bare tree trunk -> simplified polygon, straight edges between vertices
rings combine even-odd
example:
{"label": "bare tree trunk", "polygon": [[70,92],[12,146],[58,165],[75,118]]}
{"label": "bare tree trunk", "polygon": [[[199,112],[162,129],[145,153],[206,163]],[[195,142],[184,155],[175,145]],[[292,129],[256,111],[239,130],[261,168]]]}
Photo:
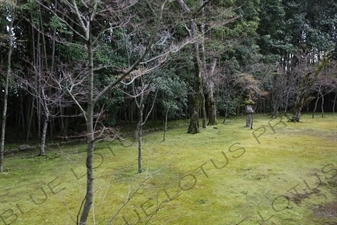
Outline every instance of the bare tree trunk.
{"label": "bare tree trunk", "polygon": [[314,108],[312,112],[312,117],[313,119],[317,108],[317,107],[319,99],[319,94],[317,94],[317,98],[316,99]]}
{"label": "bare tree trunk", "polygon": [[143,96],[151,89],[147,89],[146,87],[150,87],[150,83],[146,85],[144,84],[143,79],[141,76],[140,81],[141,79],[142,88],[140,93],[137,91],[133,83],[133,89],[134,93],[136,96],[140,94],[140,98],[138,102],[137,98],[135,98],[135,103],[138,109],[138,115],[139,115],[136,133],[137,133],[138,147],[138,173],[142,173],[142,145],[143,125],[145,124],[149,117],[154,107],[157,96],[158,90],[156,91],[155,96],[150,109],[148,111],[145,117],[146,118],[143,118],[144,114],[144,104],[147,96]]}
{"label": "bare tree trunk", "polygon": [[225,112],[223,123],[224,125],[226,123],[226,119],[229,114],[229,111],[226,107]]}
{"label": "bare tree trunk", "polygon": [[143,119],[143,112],[144,106],[142,101],[141,100],[141,104],[139,108],[139,121],[137,125],[137,129],[138,147],[138,173],[142,173],[142,137]]}
{"label": "bare tree trunk", "polygon": [[213,88],[211,88],[212,90],[211,89],[209,95],[210,93],[209,99],[210,103],[209,116],[209,120],[208,125],[215,125],[217,124],[216,119],[216,106],[215,99],[213,93]]}
{"label": "bare tree trunk", "polygon": [[215,125],[217,124],[216,119],[216,104],[214,96],[214,82],[212,79],[212,78],[214,75],[214,73],[216,65],[217,60],[215,58],[213,61],[209,75],[210,77],[207,82],[208,96],[210,104],[209,115],[209,120],[208,125]]}
{"label": "bare tree trunk", "polygon": [[195,92],[192,98],[193,98],[193,102],[191,116],[190,124],[189,126],[188,133],[194,134],[200,132],[199,127],[199,118],[200,100],[200,90],[202,87],[202,79],[199,75],[199,72],[196,72],[196,78],[194,90]]}
{"label": "bare tree trunk", "polygon": [[[66,140],[68,139],[68,135],[69,121],[69,117],[66,116],[64,119],[62,132],[63,136],[63,139]],[[65,109],[63,113],[65,114],[63,115],[67,115],[67,109]],[[62,116],[61,119],[63,119]]]}
{"label": "bare tree trunk", "polygon": [[[205,24],[206,23],[202,22],[200,27],[201,31],[200,41],[201,49],[200,53],[201,55],[201,70],[202,84],[200,88],[202,108],[202,115],[203,113],[202,122],[202,127],[205,128],[206,128],[207,115],[206,110],[206,101],[205,97],[204,88],[203,90],[204,85],[208,85],[204,82],[206,79],[206,73],[207,69],[206,64],[206,58],[205,41],[205,37],[204,39],[205,33]],[[201,9],[202,17],[206,16],[205,15],[204,12],[204,8]]]}
{"label": "bare tree trunk", "polygon": [[86,114],[87,132],[87,143],[88,141],[87,150],[87,157],[86,161],[87,173],[87,184],[85,200],[82,212],[80,219],[80,225],[86,225],[87,220],[91,206],[93,202],[93,187],[94,183],[93,164],[93,153],[95,145],[94,134],[94,130],[93,128],[94,122],[93,118],[94,114],[94,82],[93,59],[93,48],[90,35],[91,35],[90,28],[90,24],[88,25],[89,29],[86,31],[87,45],[86,43],[87,49],[89,68],[88,93],[87,108]]}
{"label": "bare tree trunk", "polygon": [[335,110],[337,99],[337,92],[336,90],[334,99],[333,104],[333,112],[335,115]]}
{"label": "bare tree trunk", "polygon": [[167,140],[166,139],[167,125],[168,115],[170,107],[168,107],[165,113],[164,126],[164,127],[163,141]]}
{"label": "bare tree trunk", "polygon": [[[194,92],[195,91],[193,98],[193,104],[192,108],[190,124],[188,129],[188,133],[194,134],[200,132],[199,127],[199,114],[198,112],[200,108],[200,95],[202,88],[203,79],[202,78],[202,72],[203,68],[202,65],[202,61],[200,58],[200,49],[199,51],[200,40],[198,36],[198,28],[196,23],[194,19],[190,19],[190,24],[191,28],[190,35],[193,39],[195,39],[194,47],[195,69],[196,67],[195,80]],[[191,10],[189,8],[186,4],[184,0],[177,0],[178,3],[181,8],[186,14],[190,14]]]}
{"label": "bare tree trunk", "polygon": [[93,201],[93,171],[92,167],[93,163],[93,156],[94,144],[94,140],[89,141],[88,139],[87,156],[86,162],[87,168],[87,181],[86,194],[82,212],[81,214],[80,221],[79,225],[86,225],[87,218],[90,211],[91,206]]}
{"label": "bare tree trunk", "polygon": [[321,93],[321,100],[322,98],[321,105],[321,109],[322,117],[324,117],[324,94]]}
{"label": "bare tree trunk", "polygon": [[188,133],[195,134],[200,132],[199,127],[199,112],[198,112],[200,108],[200,87],[202,86],[201,83],[202,78],[200,77],[198,77],[195,83],[195,93],[193,97],[193,102],[191,116],[190,124],[189,126]]}
{"label": "bare tree trunk", "polygon": [[49,116],[47,115],[46,114],[44,122],[43,127],[41,138],[41,143],[39,156],[44,156],[45,154],[45,147],[46,139],[47,131],[49,120]]}
{"label": "bare tree trunk", "polygon": [[[44,70],[46,74],[49,69],[49,73],[51,73],[53,72],[53,68],[49,68],[48,61],[47,51],[46,47],[47,45],[46,44],[44,28],[44,23],[41,13],[39,17],[40,25],[40,29],[42,33],[41,38],[42,36],[43,55],[42,53],[44,60]],[[47,119],[48,122],[50,122],[49,129],[50,127],[50,137],[52,140],[53,132],[53,122],[52,124],[53,119],[48,116],[50,115],[46,115],[46,119],[45,119],[42,131],[42,137],[43,142],[45,142],[46,134],[43,133],[44,132],[45,132],[47,133],[47,129],[46,131],[44,130],[47,126],[48,128],[48,124],[45,124]],[[53,35],[54,35],[52,39],[53,41],[53,46],[51,47],[55,48],[55,29],[54,27]],[[45,154],[44,149],[45,143],[42,151],[42,143],[41,144],[41,150],[40,154],[43,155],[44,155]],[[54,60],[55,49],[51,50],[53,51],[52,60]],[[51,88],[48,87],[48,92],[50,96],[51,94]],[[39,5],[40,10],[41,12],[41,5]],[[46,110],[50,111],[49,110],[45,108],[44,110],[46,111]],[[44,107],[48,107],[46,104]],[[42,101],[44,102],[44,98]],[[43,92],[45,91],[43,90],[42,90]],[[41,65],[42,67],[42,62]],[[44,88],[46,87],[41,87]]]}
{"label": "bare tree trunk", "polygon": [[[31,134],[31,126],[34,116],[35,96],[31,96],[31,104],[27,113],[28,114],[27,123],[27,128],[26,141],[28,142],[29,139]],[[32,25],[31,29],[32,33],[31,32],[32,44],[33,42],[32,47],[31,51],[32,51],[33,60],[32,64],[35,65],[37,65],[36,55],[35,40],[34,26]],[[33,24],[33,16],[34,15],[30,14],[31,18],[31,24]],[[33,126],[33,130],[35,131],[36,126]]]}
{"label": "bare tree trunk", "polygon": [[[42,71],[42,62],[41,47],[40,38],[41,34],[39,33],[38,32],[37,49],[37,65],[38,71],[36,84],[37,86],[37,93],[41,93],[41,79],[38,79],[41,77]],[[38,137],[41,138],[41,121],[42,115],[41,104],[41,99],[37,98],[36,105],[37,103],[37,114],[38,130],[37,128],[38,133]]]}
{"label": "bare tree trunk", "polygon": [[[8,99],[8,91],[9,81],[11,74],[11,62],[13,50],[13,45],[14,37],[10,32],[9,36],[9,43],[8,47],[9,51],[8,52],[7,73],[5,78],[5,82],[3,106],[2,120],[1,131],[1,135],[0,154],[0,172],[4,171],[3,170],[4,149],[5,140],[6,124],[7,111]],[[14,10],[11,20],[8,31],[11,32],[13,27],[15,16],[15,12]]]}
{"label": "bare tree trunk", "polygon": [[41,143],[39,156],[44,156],[45,154],[45,146],[47,133],[48,125],[50,117],[50,112],[48,107],[48,103],[46,102],[47,96],[45,95],[45,91],[43,87],[41,90],[42,101],[40,102],[43,103],[42,107],[44,110],[45,118],[42,131],[41,139]]}
{"label": "bare tree trunk", "polygon": [[25,111],[24,108],[25,110],[24,103],[24,96],[23,96],[21,97],[20,98],[20,116],[19,114],[20,120],[19,118],[23,131],[23,135],[25,135],[26,127],[25,114],[24,116]]}
{"label": "bare tree trunk", "polygon": [[188,133],[195,134],[200,132],[199,129],[199,117],[198,113],[194,108],[194,111],[191,117],[191,119],[190,124],[188,129]]}
{"label": "bare tree trunk", "polygon": [[31,126],[33,118],[34,112],[34,108],[35,100],[34,96],[31,96],[30,107],[29,105],[28,110],[27,115],[28,113],[27,129],[26,139],[27,143],[30,137]]}
{"label": "bare tree trunk", "polygon": [[289,89],[287,92],[285,104],[284,114],[286,115],[288,111],[289,101],[289,93],[290,95],[289,91],[290,93]]}
{"label": "bare tree trunk", "polygon": [[201,86],[200,92],[201,102],[202,118],[202,128],[206,128],[207,115],[206,110],[206,105],[205,107],[206,102],[204,92]]}
{"label": "bare tree trunk", "polygon": [[132,101],[129,107],[129,111],[128,109],[129,113],[130,121],[130,124],[133,124],[134,114],[133,115],[134,111],[133,108],[134,110],[134,104]]}
{"label": "bare tree trunk", "polygon": [[39,99],[37,97],[36,102],[36,107],[37,111],[36,109],[37,113],[36,111],[37,121],[37,132],[38,138],[41,138],[41,113],[42,115],[41,110],[41,104]]}

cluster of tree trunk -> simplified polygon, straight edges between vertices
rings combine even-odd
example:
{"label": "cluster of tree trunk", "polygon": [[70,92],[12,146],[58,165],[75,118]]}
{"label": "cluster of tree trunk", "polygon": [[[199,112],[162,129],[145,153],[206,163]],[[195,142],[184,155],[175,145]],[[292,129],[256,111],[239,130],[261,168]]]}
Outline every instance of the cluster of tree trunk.
{"label": "cluster of tree trunk", "polygon": [[[261,109],[276,114],[281,110],[285,113],[294,110],[292,121],[300,121],[301,113],[313,99],[312,94],[316,94],[315,107],[321,101],[323,107],[326,102],[324,96],[334,93],[333,108],[335,112],[337,86],[336,57],[327,57],[328,50],[337,45],[333,41],[336,25],[329,20],[335,17],[336,5],[327,0],[315,7],[302,7],[304,3],[289,4],[281,1],[248,1],[246,5],[237,0],[228,2],[200,0],[194,1],[177,0],[131,1],[116,0],[112,1],[70,1],[66,0],[17,2],[9,0],[0,5],[0,10],[5,16],[1,17],[0,48],[0,59],[2,79],[2,116],[0,152],[0,171],[3,171],[3,154],[5,146],[6,128],[15,127],[24,132],[19,138],[28,142],[31,138],[40,138],[39,155],[46,155],[46,137],[58,136],[64,138],[87,138],[87,180],[86,193],[76,223],[85,225],[93,202],[94,171],[93,167],[95,142],[101,139],[111,115],[121,120],[137,121],[136,134],[138,141],[138,172],[142,173],[142,130],[152,111],[153,119],[158,115],[163,118],[166,132],[170,112],[180,112],[182,117],[190,117],[188,133],[195,134],[200,132],[199,119],[203,127],[216,125],[218,115],[226,116],[244,113],[243,101],[248,94]],[[322,38],[318,44],[309,35],[322,34]],[[319,20],[324,22],[324,28],[317,26]],[[246,122],[252,129],[252,117]],[[309,0],[310,4],[316,4],[315,0]],[[269,20],[272,14],[276,20]],[[171,84],[163,85],[169,79]]]}

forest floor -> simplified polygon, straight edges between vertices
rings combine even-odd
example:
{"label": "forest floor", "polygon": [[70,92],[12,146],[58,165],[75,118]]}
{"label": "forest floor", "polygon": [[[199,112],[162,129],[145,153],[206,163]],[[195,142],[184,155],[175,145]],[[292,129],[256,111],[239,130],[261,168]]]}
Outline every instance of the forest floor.
{"label": "forest floor", "polygon": [[[243,117],[228,119],[225,125],[219,118],[218,125],[201,129],[201,133],[193,135],[186,133],[189,121],[174,121],[169,124],[172,128],[167,131],[166,142],[162,141],[163,131],[153,131],[145,134],[143,146],[143,173],[137,174],[137,142],[130,138],[119,141],[97,143],[94,157],[95,161],[94,200],[88,224],[212,224],[216,225],[239,224],[314,225],[318,224],[337,225],[337,115],[326,114],[325,118],[303,115],[301,124],[289,122],[284,118],[272,119],[266,116],[255,115],[254,130],[244,127],[246,121]],[[86,182],[85,174],[86,144],[61,144],[48,147],[46,156],[37,157],[37,150],[14,153],[5,157],[4,172],[0,174],[0,225],[17,224],[75,224],[85,194]]]}

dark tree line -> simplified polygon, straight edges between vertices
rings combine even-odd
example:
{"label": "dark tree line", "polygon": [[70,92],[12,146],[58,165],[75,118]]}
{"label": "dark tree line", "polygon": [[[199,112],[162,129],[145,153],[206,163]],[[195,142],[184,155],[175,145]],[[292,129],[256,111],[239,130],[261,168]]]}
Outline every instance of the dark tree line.
{"label": "dark tree line", "polygon": [[[133,123],[138,120],[138,109],[135,99],[126,96],[133,89],[128,85],[144,74],[155,74],[163,80],[175,80],[170,87],[175,90],[177,84],[184,83],[186,88],[181,96],[172,96],[178,108],[175,113],[167,114],[169,118],[195,118],[190,130],[191,134],[199,131],[198,119],[202,117],[202,127],[214,124],[217,115],[223,116],[242,112],[242,102],[249,96],[258,102],[260,112],[284,112],[293,113],[301,87],[306,80],[314,81],[302,109],[316,96],[315,101],[324,96],[329,99],[325,104],[335,105],[336,88],[324,85],[334,83],[336,76],[332,69],[327,69],[318,89],[315,76],[308,76],[319,70],[318,64],[326,58],[328,67],[334,67],[335,59],[334,51],[337,47],[336,20],[335,15],[336,3],[329,1],[319,4],[315,1],[231,1],[191,1],[166,2],[167,10],[163,13],[160,27],[156,27],[159,15],[157,11],[161,6],[161,2],[154,2],[152,7],[148,1],[132,1],[128,2],[116,1],[112,3],[102,2],[93,5],[71,1],[30,1],[26,2],[14,1],[1,4],[1,13],[6,16],[1,19],[1,41],[0,52],[2,95],[3,129],[6,127],[19,130],[18,134],[20,139],[25,140],[46,135],[53,137],[59,136],[65,138],[76,135],[85,130],[85,110],[88,106],[87,96],[86,75],[93,73],[93,95],[99,95],[92,109],[93,115],[101,112],[100,121],[106,126],[112,126],[118,122],[124,121]],[[165,102],[165,90],[159,91],[157,100],[153,108],[151,119],[164,119],[168,107]],[[144,111],[149,111],[151,104],[145,103]],[[122,15],[115,19],[117,11]],[[77,15],[77,10],[84,15]]]}
{"label": "dark tree line", "polygon": [[[225,1],[177,1],[171,4],[172,12],[166,12],[163,19],[167,24],[171,16],[181,17],[160,28],[156,35],[156,48],[152,48],[146,57],[162,52],[174,40],[194,39],[170,53],[162,55],[163,64],[156,69],[163,78],[174,75],[187,86],[185,98],[178,101],[190,103],[179,108],[180,113],[170,118],[188,118],[197,112],[197,118],[203,118],[203,128],[208,124],[214,124],[216,114],[223,116],[229,112],[242,113],[241,102],[248,95],[263,103],[263,112],[290,112],[294,107],[297,91],[300,86],[299,77],[304,80],[306,74],[294,74],[296,70],[301,71],[305,62],[314,71],[317,63],[337,46],[335,9],[337,4],[329,0],[320,5],[315,1],[237,1],[233,4]],[[84,122],[78,107],[66,93],[62,93],[64,99],[58,103],[51,99],[44,103],[43,93],[54,94],[56,88],[52,84],[57,77],[68,75],[85,76],[87,41],[83,35],[81,22],[77,20],[76,12],[71,7],[73,1],[32,1],[26,2],[15,1],[1,4],[1,11],[6,16],[1,19],[1,72],[4,78],[11,77],[9,81],[7,125],[21,131],[20,138],[28,140],[34,136],[42,137],[46,122],[49,128],[45,129],[49,136],[70,136],[85,130],[83,126]],[[94,41],[93,58],[96,86],[98,90],[108,84],[112,78],[120,77],[124,69],[131,65],[146,47],[146,40],[154,31],[154,16],[144,14],[150,9],[146,2],[124,3],[116,1],[115,5],[102,2],[98,6],[106,9],[105,13],[99,13],[90,25],[94,36],[99,35]],[[119,87],[107,91],[97,102],[96,111],[104,107],[103,123],[110,126],[119,121],[133,122],[138,120],[136,102],[132,99],[126,98],[122,91],[131,91],[126,87]],[[161,119],[165,108],[159,95],[154,107],[152,119]],[[116,6],[121,7],[124,22],[115,20],[112,14]],[[80,87],[74,87],[80,104],[84,105],[86,95],[82,96]],[[148,65],[143,64],[135,66],[134,71],[148,70]],[[52,76],[54,81],[43,79],[44,76]],[[6,87],[6,79],[1,79],[2,87]],[[78,5],[79,11],[90,6]],[[332,90],[329,97],[333,99],[336,91]],[[145,23],[135,28],[136,24],[141,22]],[[317,93],[313,87],[311,95]],[[331,80],[336,77],[331,73]],[[6,96],[3,90],[2,99]]]}
{"label": "dark tree line", "polygon": [[19,139],[27,142],[33,138],[41,139],[40,155],[44,155],[46,138],[86,138],[88,144],[87,155],[87,191],[78,223],[85,224],[92,201],[93,175],[92,164],[95,142],[103,137],[104,132],[118,123],[136,123],[140,156],[142,127],[147,119],[163,120],[167,126],[167,119],[190,118],[189,133],[198,133],[203,128],[216,124],[216,117],[244,113],[244,100],[251,99],[256,102],[258,112],[270,113],[273,117],[281,113],[292,113],[292,121],[300,121],[301,112],[313,104],[313,114],[320,102],[323,116],[324,104],[335,110],[337,91],[336,53],[337,49],[337,2],[328,0],[317,1],[311,0],[230,0],[175,0],[85,1],[69,0],[27,1],[13,0],[0,3],[0,11],[3,16],[0,20],[0,42],[1,104],[2,120],[0,158],[0,170],[3,171],[3,157],[7,134],[15,133]]}

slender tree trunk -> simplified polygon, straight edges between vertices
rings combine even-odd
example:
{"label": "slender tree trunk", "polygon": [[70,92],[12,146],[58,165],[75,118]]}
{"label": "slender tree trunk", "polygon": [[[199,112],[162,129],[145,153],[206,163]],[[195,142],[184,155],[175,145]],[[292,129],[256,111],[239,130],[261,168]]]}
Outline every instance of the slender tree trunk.
{"label": "slender tree trunk", "polygon": [[[202,85],[200,89],[202,104],[202,112],[203,116],[202,121],[202,127],[205,128],[206,128],[207,115],[206,108],[206,101],[205,97],[204,88],[203,87],[207,85],[207,83],[203,82],[206,80],[207,72],[206,59],[205,40],[205,24],[206,23],[202,22],[200,27],[201,31],[200,42],[201,52],[200,50],[201,58],[201,69]],[[202,17],[205,17],[204,8],[201,9]],[[201,1],[202,3],[203,5],[203,1]]]}
{"label": "slender tree trunk", "polygon": [[321,103],[321,109],[322,117],[324,117],[324,94],[321,93],[321,100],[322,98]]}
{"label": "slender tree trunk", "polygon": [[[42,35],[41,34],[42,40],[43,51],[44,65],[44,70],[40,70],[44,73],[48,73],[49,70],[49,74],[53,72],[53,66],[55,65],[52,65],[52,68],[49,68],[48,62],[48,58],[46,46],[48,46],[46,44],[44,28],[44,23],[41,13],[39,18],[40,22],[40,28]],[[48,116],[50,115],[46,115],[47,121],[50,122],[49,129],[50,127],[49,135],[50,133],[50,138],[52,141],[53,133],[53,119]],[[55,29],[54,27],[53,36],[53,44],[52,49],[53,47],[52,54],[52,60],[54,60],[55,49]],[[47,126],[45,123],[47,122],[44,122],[42,134],[42,138],[43,140],[43,134],[45,127],[48,127],[48,123]],[[48,87],[47,89],[48,89],[49,96],[51,96],[51,88]],[[45,154],[44,151],[44,145],[43,148],[43,154]],[[39,5],[40,9],[41,12],[41,5]],[[44,102],[45,101],[45,97],[42,101]],[[44,138],[45,139],[46,137],[46,133]],[[48,107],[46,104],[45,107]],[[48,111],[50,110],[46,109],[44,110],[48,110]],[[44,88],[46,87],[41,87]],[[49,109],[52,110],[54,109]]]}
{"label": "slender tree trunk", "polygon": [[[40,38],[41,34],[39,33],[38,32],[37,47],[37,62],[38,74],[36,75],[37,77],[37,92],[40,93],[41,93],[41,81],[39,78],[43,76],[41,76],[42,72],[42,60],[41,47]],[[41,103],[41,99],[37,98],[36,105],[37,103],[37,114],[38,130],[37,128],[38,133],[38,137],[41,138],[41,120],[42,116]]]}
{"label": "slender tree trunk", "polygon": [[35,99],[32,95],[31,97],[30,106],[28,108],[28,114],[27,112],[28,116],[27,127],[26,142],[27,140],[27,143],[30,137],[31,126],[32,124],[34,113],[34,109]]}
{"label": "slender tree trunk", "polygon": [[59,118],[59,127],[60,125],[59,129],[60,131],[64,131],[65,127],[65,123],[64,120],[65,120],[64,116],[65,118],[64,109],[65,111],[64,107],[61,106],[61,102],[60,100],[60,104],[58,108],[59,108],[60,117]]}
{"label": "slender tree trunk", "polygon": [[[93,187],[94,183],[93,164],[93,152],[95,147],[94,132],[93,128],[94,122],[93,118],[94,114],[94,91],[93,93],[94,86],[94,82],[93,59],[93,49],[90,36],[90,31],[88,29],[87,40],[87,50],[89,67],[88,94],[86,117],[87,129],[87,143],[88,141],[87,150],[87,157],[86,161],[87,173],[87,184],[85,200],[80,220],[80,225],[86,225],[87,220],[91,206],[93,202]],[[88,28],[90,29],[90,24]]]}
{"label": "slender tree trunk", "polygon": [[336,90],[333,102],[333,114],[335,114],[335,110],[337,99],[337,92]]}
{"label": "slender tree trunk", "polygon": [[202,88],[202,78],[198,76],[195,82],[195,88],[194,86],[195,93],[193,97],[193,102],[191,116],[190,124],[188,129],[188,133],[195,134],[200,132],[199,127],[199,112],[198,112],[200,108],[200,88]]}
{"label": "slender tree trunk", "polygon": [[202,88],[201,87],[200,94],[201,102],[202,118],[202,128],[206,128],[207,115],[206,110],[206,102],[204,92]]}
{"label": "slender tree trunk", "polygon": [[139,108],[139,121],[137,125],[137,129],[138,147],[138,173],[142,173],[142,136],[143,118],[143,113],[144,107],[143,102],[141,99],[141,104]]}
{"label": "slender tree trunk", "polygon": [[[63,130],[62,135],[63,133],[63,139],[66,140],[68,139],[68,133],[69,121],[69,117],[65,116],[64,119],[62,117],[60,118],[64,120],[63,127],[62,132]],[[67,115],[67,110],[66,108],[63,115]]]}
{"label": "slender tree trunk", "polygon": [[168,116],[169,111],[170,107],[169,106],[166,110],[165,115],[164,124],[164,128],[163,141],[167,140],[166,139],[167,126]]}
{"label": "slender tree trunk", "polygon": [[133,118],[134,120],[133,116],[134,118],[133,112],[134,114],[134,110],[135,106],[134,108],[134,102],[132,101],[131,103],[128,112],[129,110],[130,124],[133,124]]}
{"label": "slender tree trunk", "polygon": [[143,129],[143,125],[145,124],[149,117],[154,107],[158,91],[156,93],[151,107],[148,111],[145,117],[144,116],[144,103],[146,99],[147,96],[144,96],[146,90],[145,86],[151,86],[149,85],[151,84],[145,85],[144,84],[141,76],[142,91],[141,89],[141,93],[137,93],[136,89],[135,88],[133,84],[133,90],[135,95],[140,94],[140,98],[138,102],[137,98],[135,98],[135,103],[138,109],[138,117],[139,115],[138,122],[136,132],[137,133],[138,147],[138,173],[142,173],[143,172],[142,167],[142,141]]}
{"label": "slender tree trunk", "polygon": [[[36,127],[33,122],[34,119],[34,112],[35,104],[39,105],[38,104],[38,99],[36,102],[34,96],[31,96],[32,99],[30,108],[29,109],[28,114],[27,128],[26,141],[28,142],[30,135],[32,124],[33,123],[33,132],[37,131],[36,130]],[[31,49],[33,61],[32,64],[35,66],[37,66],[37,56],[35,44],[35,30],[34,25],[32,12],[30,15],[31,25],[32,23],[31,29],[32,47]],[[36,119],[39,121],[39,118]],[[37,85],[37,81],[36,84],[34,85]]]}
{"label": "slender tree trunk", "polygon": [[41,138],[41,143],[39,156],[44,156],[45,154],[45,149],[46,139],[47,131],[49,120],[49,116],[47,115],[46,114],[44,122],[43,127]]}
{"label": "slender tree trunk", "polygon": [[286,115],[288,111],[289,101],[289,94],[290,94],[288,89],[286,97],[285,104],[284,114]]}
{"label": "slender tree trunk", "polygon": [[[202,61],[200,58],[200,52],[199,47],[200,43],[200,39],[198,36],[198,28],[195,20],[191,18],[190,23],[191,28],[191,32],[190,34],[193,39],[195,39],[194,47],[195,69],[195,83],[194,90],[195,92],[193,98],[193,104],[191,112],[191,117],[190,124],[188,129],[188,133],[194,134],[200,132],[199,127],[199,112],[198,114],[200,107],[200,95],[202,88],[203,79],[202,78],[202,72],[203,68],[202,65]],[[192,12],[191,11],[183,0],[177,0],[177,1],[181,8],[186,14],[190,14]]]}
{"label": "slender tree trunk", "polygon": [[[5,79],[4,95],[3,106],[2,120],[1,131],[1,135],[0,154],[0,172],[4,171],[3,170],[4,149],[5,142],[6,122],[7,112],[8,96],[8,92],[9,80],[11,76],[11,62],[13,50],[13,43],[14,39],[13,34],[9,33],[9,43],[8,49],[9,49],[8,53],[7,72]],[[15,12],[14,10],[12,17],[9,27],[9,32],[10,32],[11,32],[13,27],[14,21]]]}
{"label": "slender tree trunk", "polygon": [[209,120],[208,125],[217,125],[216,118],[216,106],[215,99],[213,95],[213,91],[208,94],[210,94],[209,99],[210,104],[209,115]]}
{"label": "slender tree trunk", "polygon": [[[200,72],[200,67],[197,65],[196,68],[196,78],[194,89],[195,92],[193,97],[193,101],[191,118],[189,127],[188,132],[189,133],[193,134],[198,133],[200,132],[199,127],[199,118],[200,100],[201,94],[200,96],[200,91],[202,88],[202,78]],[[196,64],[199,64],[200,62],[199,56],[197,56],[196,63]],[[195,54],[198,55],[198,51],[197,49]],[[195,48],[198,49],[198,47]],[[199,44],[194,44],[197,45]]]}
{"label": "slender tree trunk", "polygon": [[45,104],[41,107],[44,109],[45,119],[43,125],[43,127],[41,137],[41,143],[39,156],[44,156],[45,154],[45,148],[47,132],[50,117],[50,113],[47,102],[46,102],[47,97],[46,97],[44,88],[42,88],[41,91],[42,100],[41,103]]}
{"label": "slender tree trunk", "polygon": [[208,125],[215,125],[217,124],[216,119],[216,104],[214,96],[214,82],[212,78],[214,75],[214,73],[216,65],[217,60],[215,58],[212,63],[211,69],[209,74],[210,78],[207,83],[208,95],[209,100],[210,104],[209,115],[209,120]]}
{"label": "slender tree trunk", "polygon": [[37,134],[38,138],[41,138],[41,113],[42,115],[41,110],[41,100],[37,98],[36,101],[37,121]]}
{"label": "slender tree trunk", "polygon": [[314,108],[312,112],[312,117],[313,119],[317,108],[317,107],[319,99],[319,94],[317,94],[317,97],[315,103]]}
{"label": "slender tree trunk", "polygon": [[223,119],[223,124],[225,124],[226,120],[227,117],[229,113],[227,107],[225,110],[224,121]]}
{"label": "slender tree trunk", "polygon": [[26,133],[25,134],[26,128],[25,114],[24,116],[25,111],[24,108],[25,110],[24,103],[24,96],[23,96],[21,97],[20,98],[20,107],[21,107],[20,111],[20,115],[19,115],[21,123],[20,125],[22,126],[24,136]]}

